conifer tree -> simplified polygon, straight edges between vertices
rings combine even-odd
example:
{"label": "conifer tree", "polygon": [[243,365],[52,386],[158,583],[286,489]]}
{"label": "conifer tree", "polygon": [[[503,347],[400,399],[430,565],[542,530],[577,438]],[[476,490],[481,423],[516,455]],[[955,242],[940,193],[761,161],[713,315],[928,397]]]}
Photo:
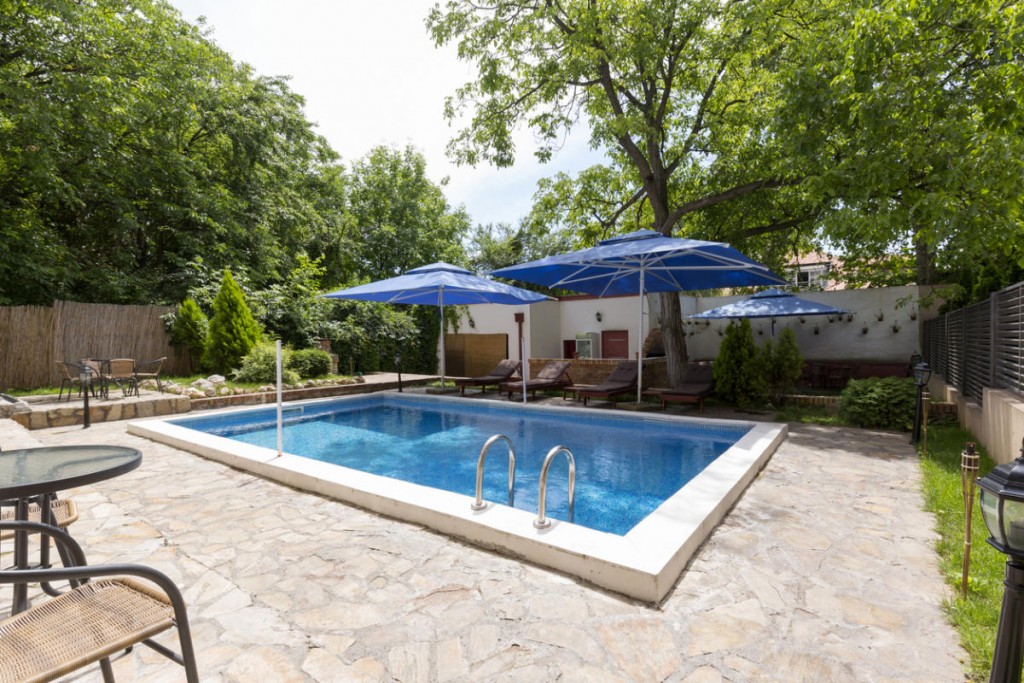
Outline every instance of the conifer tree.
{"label": "conifer tree", "polygon": [[213,317],[210,322],[210,331],[203,361],[205,367],[224,375],[240,366],[242,360],[261,340],[260,329],[247,304],[242,290],[233,277],[229,269],[225,269],[220,288],[213,304]]}
{"label": "conifer tree", "polygon": [[193,370],[198,368],[202,359],[206,347],[209,330],[209,321],[194,299],[186,298],[179,306],[175,315],[172,333],[172,343],[176,346],[182,346],[187,347]]}
{"label": "conifer tree", "polygon": [[727,328],[714,366],[715,390],[717,395],[723,399],[740,407],[748,407],[760,401],[765,393],[764,370],[761,355],[754,341],[749,321],[745,318],[730,324]]}

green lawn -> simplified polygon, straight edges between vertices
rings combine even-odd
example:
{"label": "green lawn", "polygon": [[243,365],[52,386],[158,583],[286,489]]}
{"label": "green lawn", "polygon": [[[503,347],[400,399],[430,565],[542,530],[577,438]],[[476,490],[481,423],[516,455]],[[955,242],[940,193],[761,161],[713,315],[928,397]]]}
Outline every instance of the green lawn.
{"label": "green lawn", "polygon": [[[970,658],[968,673],[972,681],[988,680],[1003,591],[1003,578],[1006,556],[986,543],[988,533],[981,515],[976,486],[973,506],[970,563],[967,597],[960,594],[964,553],[965,514],[961,480],[961,453],[967,441],[977,441],[969,432],[954,426],[934,426],[929,429],[927,453],[922,453],[921,465],[924,476],[923,487],[926,509],[934,514],[940,539],[937,545],[941,571],[953,595],[944,606],[949,619],[959,632],[961,641]],[[995,465],[979,445],[982,456],[980,476],[986,474]]]}

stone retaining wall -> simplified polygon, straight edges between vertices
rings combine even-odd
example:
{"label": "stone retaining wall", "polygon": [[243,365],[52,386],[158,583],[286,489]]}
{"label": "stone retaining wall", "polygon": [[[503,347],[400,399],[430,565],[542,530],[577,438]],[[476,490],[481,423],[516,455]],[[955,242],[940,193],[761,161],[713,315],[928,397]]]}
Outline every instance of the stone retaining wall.
{"label": "stone retaining wall", "polygon": [[[169,415],[190,411],[189,400],[186,396],[162,395],[160,397],[148,400],[108,402],[93,402],[89,408],[90,421],[94,423],[119,420],[126,420]],[[43,429],[47,428],[80,425],[84,423],[84,411],[81,401],[67,404],[50,404],[45,407],[37,406],[26,412],[20,412],[12,415],[12,419],[28,429]]]}

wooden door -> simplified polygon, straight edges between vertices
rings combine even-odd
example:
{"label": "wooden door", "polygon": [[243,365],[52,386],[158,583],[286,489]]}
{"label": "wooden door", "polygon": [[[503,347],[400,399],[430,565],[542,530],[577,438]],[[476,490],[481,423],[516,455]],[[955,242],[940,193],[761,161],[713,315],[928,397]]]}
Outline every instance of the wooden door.
{"label": "wooden door", "polygon": [[628,359],[628,330],[604,330],[601,334],[601,357],[611,359]]}

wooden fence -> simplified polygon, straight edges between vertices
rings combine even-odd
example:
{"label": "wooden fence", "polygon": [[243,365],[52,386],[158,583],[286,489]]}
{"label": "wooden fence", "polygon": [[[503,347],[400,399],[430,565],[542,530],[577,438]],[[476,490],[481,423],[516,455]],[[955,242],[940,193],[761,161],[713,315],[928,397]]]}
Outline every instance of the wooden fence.
{"label": "wooden fence", "polygon": [[134,358],[139,362],[167,356],[161,372],[167,375],[187,375],[192,371],[187,353],[170,345],[170,335],[165,331],[161,317],[175,307],[92,304],[58,301],[51,307],[26,306],[0,307],[0,391],[60,385],[56,361],[65,360],[77,361],[83,358]]}

